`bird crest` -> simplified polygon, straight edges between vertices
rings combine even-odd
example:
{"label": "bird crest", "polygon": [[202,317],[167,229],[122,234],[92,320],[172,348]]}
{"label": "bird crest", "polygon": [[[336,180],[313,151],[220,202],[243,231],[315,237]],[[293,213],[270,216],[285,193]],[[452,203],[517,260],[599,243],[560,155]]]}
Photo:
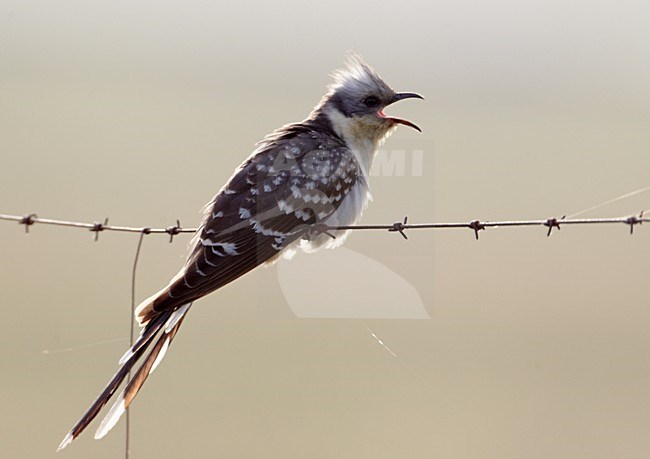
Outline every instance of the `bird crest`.
{"label": "bird crest", "polygon": [[348,57],[343,68],[339,69],[332,73],[334,81],[329,87],[329,96],[339,92],[343,92],[353,97],[365,94],[378,93],[389,99],[395,93],[392,89],[365,60],[361,55],[356,52],[352,51],[348,53]]}

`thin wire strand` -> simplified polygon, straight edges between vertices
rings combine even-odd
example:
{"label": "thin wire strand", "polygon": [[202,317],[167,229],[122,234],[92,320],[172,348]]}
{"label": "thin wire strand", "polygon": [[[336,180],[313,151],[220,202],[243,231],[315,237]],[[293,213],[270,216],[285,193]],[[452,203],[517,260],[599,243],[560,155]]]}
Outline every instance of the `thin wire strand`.
{"label": "thin wire strand", "polygon": [[435,386],[431,383],[408,363],[394,352],[370,327],[365,320],[357,316],[356,318],[359,323],[381,347],[393,357],[400,367],[408,372],[421,382],[420,383],[441,400],[449,406],[456,412],[458,417],[469,424],[478,431],[482,432],[492,439],[496,443],[503,447],[515,456],[518,456],[507,444],[500,439],[487,427],[474,421],[468,414],[463,414],[454,400],[442,392],[440,388]]}
{"label": "thin wire strand", "polygon": [[613,203],[642,193],[650,190],[650,186],[646,186],[636,190],[619,196],[605,201],[582,210],[572,214],[568,216],[569,219],[608,205]]}
{"label": "thin wire strand", "polygon": [[126,337],[119,338],[107,339],[79,345],[62,348],[54,349],[45,349],[41,352],[46,355],[67,352],[90,348],[106,344],[118,342],[123,341],[127,341]]}
{"label": "thin wire strand", "polygon": [[[134,341],[134,323],[135,301],[136,280],[137,266],[141,250],[144,237],[146,233],[142,231],[139,238],[133,262],[131,284],[131,303],[129,313],[130,332],[129,337],[131,347]],[[125,459],[129,459],[130,453],[130,407],[127,407],[125,415]],[[131,372],[129,371],[127,375],[126,382],[127,386],[131,379]]]}
{"label": "thin wire strand", "polygon": [[[341,230],[382,230],[392,232],[398,232],[406,239],[405,231],[413,229],[438,229],[471,228],[477,236],[479,231],[488,228],[532,226],[544,226],[550,229],[564,225],[625,224],[632,226],[646,222],[650,222],[650,218],[645,217],[641,214],[624,217],[598,218],[563,218],[559,219],[555,218],[528,220],[487,221],[476,220],[469,222],[435,223],[407,223],[407,218],[402,222],[390,224],[342,225],[334,226],[322,225],[317,229],[322,232]],[[40,224],[84,228],[94,232],[96,236],[102,231],[128,232],[146,234],[170,234],[170,241],[176,234],[195,233],[199,228],[181,228],[177,220],[177,225],[166,228],[134,227],[109,225],[105,223],[87,223],[41,218],[33,214],[22,216],[0,214],[0,220],[15,221],[24,225],[26,229],[35,224]],[[614,200],[624,199],[619,197]],[[633,195],[629,193],[625,196]]]}

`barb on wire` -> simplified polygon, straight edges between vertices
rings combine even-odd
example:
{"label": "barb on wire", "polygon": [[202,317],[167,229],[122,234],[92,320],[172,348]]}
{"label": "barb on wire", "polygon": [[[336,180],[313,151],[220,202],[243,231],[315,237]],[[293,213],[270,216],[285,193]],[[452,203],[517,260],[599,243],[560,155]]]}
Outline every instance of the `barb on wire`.
{"label": "barb on wire", "polygon": [[470,221],[469,228],[474,230],[475,235],[475,239],[478,240],[479,238],[479,231],[484,229],[485,231],[486,227],[485,223],[482,223],[478,220],[476,220],[471,222]]}
{"label": "barb on wire", "polygon": [[[550,237],[553,228],[557,228],[559,232],[560,228],[560,223],[557,218],[550,218],[545,221],[543,225],[548,227],[547,237]],[[565,215],[559,220],[563,220],[567,217]]]}
{"label": "barb on wire", "polygon": [[330,232],[331,227],[325,224],[320,223],[314,225],[306,232],[305,237],[309,240],[313,239],[317,235],[324,234],[332,239],[336,239],[336,236]]}
{"label": "barb on wire", "polygon": [[[173,237],[181,232],[182,228],[181,227],[180,222],[177,218],[176,222],[176,226],[171,226],[165,229],[165,232],[170,235],[170,237],[169,242],[172,243],[173,241]],[[196,231],[191,231],[194,232]]]}
{"label": "barb on wire", "polygon": [[[341,225],[331,226],[323,224],[315,225],[313,229],[316,233],[323,233],[331,237],[336,237],[331,231],[352,230],[381,230],[399,233],[407,240],[406,230],[425,229],[429,230],[438,229],[469,228],[473,230],[476,239],[478,240],[480,231],[490,228],[536,226],[548,227],[547,236],[551,234],[553,227],[559,230],[561,225],[627,224],[630,228],[630,234],[633,234],[634,226],[650,221],[643,211],[636,215],[624,217],[600,218],[564,218],[567,217],[530,220],[486,221],[478,220],[473,220],[469,222],[447,223],[408,223],[408,216],[402,220],[391,224],[349,225]],[[178,219],[176,225],[165,228],[139,227],[108,225],[108,218],[103,222],[86,223],[42,218],[37,217],[36,214],[27,214],[23,216],[0,214],[0,220],[15,221],[24,226],[26,230],[35,224],[42,224],[82,228],[86,228],[95,233],[95,241],[100,231],[110,231],[140,233],[145,235],[152,234],[169,234],[171,243],[175,235],[196,232],[199,228],[182,228]]]}
{"label": "barb on wire", "polygon": [[106,227],[108,224],[108,217],[106,217],[104,221],[104,223],[98,222],[94,222],[92,228],[90,228],[90,231],[95,233],[94,236],[94,241],[97,242],[98,240],[99,232],[103,231]]}
{"label": "barb on wire", "polygon": [[405,215],[403,222],[399,222],[393,223],[392,228],[387,229],[390,232],[397,232],[402,235],[405,240],[409,239],[408,238],[405,233],[406,226],[408,221],[408,217],[406,216]]}
{"label": "barb on wire", "polygon": [[29,234],[29,227],[34,224],[34,219],[37,218],[37,215],[33,213],[24,216],[20,219],[19,223],[25,226],[25,232]]}
{"label": "barb on wire", "polygon": [[629,225],[630,227],[630,235],[633,235],[634,226],[637,224],[642,224],[644,220],[643,215],[644,211],[640,211],[642,212],[639,215],[639,217],[635,216],[631,216],[626,219],[625,223]]}

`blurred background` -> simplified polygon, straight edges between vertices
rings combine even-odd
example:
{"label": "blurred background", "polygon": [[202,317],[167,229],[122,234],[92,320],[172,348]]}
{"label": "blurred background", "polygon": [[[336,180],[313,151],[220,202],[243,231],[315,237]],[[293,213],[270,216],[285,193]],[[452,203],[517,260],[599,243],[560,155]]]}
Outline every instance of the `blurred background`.
{"label": "blurred background", "polygon": [[[283,124],[304,118],[318,101],[349,48],[359,51],[395,89],[422,93],[428,100],[403,102],[388,111],[420,124],[423,134],[401,127],[385,146],[385,161],[372,181],[374,200],[362,219],[367,223],[392,223],[408,215],[411,222],[562,217],[650,185],[650,6],[649,2],[478,1],[390,2],[112,2],[0,0],[0,213],[45,217],[138,226],[198,225],[202,208],[263,135]],[[410,231],[408,240],[385,232],[353,233],[342,250],[307,256],[254,272],[196,304],[166,359],[132,406],[132,457],[317,458],[642,458],[650,455],[649,230],[614,226],[564,227],[547,239],[543,228],[485,230],[477,243],[470,230]],[[28,235],[16,223],[0,222],[2,332],[0,336],[2,456],[47,459],[110,377],[128,342],[131,267],[138,235],[104,232],[96,244],[85,230],[34,225]],[[168,281],[183,263],[189,237],[146,236],[140,259],[136,298],[139,302]],[[99,443],[92,438],[97,422],[57,458],[115,458],[124,455],[124,421]],[[581,215],[586,217],[630,215],[650,206],[649,191]]]}

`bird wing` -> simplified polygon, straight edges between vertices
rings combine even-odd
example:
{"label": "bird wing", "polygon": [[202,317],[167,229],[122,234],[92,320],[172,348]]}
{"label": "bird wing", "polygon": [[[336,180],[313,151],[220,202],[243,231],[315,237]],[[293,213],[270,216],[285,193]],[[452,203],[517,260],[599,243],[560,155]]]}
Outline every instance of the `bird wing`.
{"label": "bird wing", "polygon": [[184,267],[168,286],[138,308],[138,319],[142,324],[164,311],[195,300],[229,283],[257,266],[270,260],[294,241],[305,236],[313,225],[323,221],[333,214],[360,178],[361,172],[354,155],[338,137],[308,129],[301,129],[301,125],[292,125],[266,138],[251,157],[241,165],[228,182],[206,208],[206,213],[194,247]]}

